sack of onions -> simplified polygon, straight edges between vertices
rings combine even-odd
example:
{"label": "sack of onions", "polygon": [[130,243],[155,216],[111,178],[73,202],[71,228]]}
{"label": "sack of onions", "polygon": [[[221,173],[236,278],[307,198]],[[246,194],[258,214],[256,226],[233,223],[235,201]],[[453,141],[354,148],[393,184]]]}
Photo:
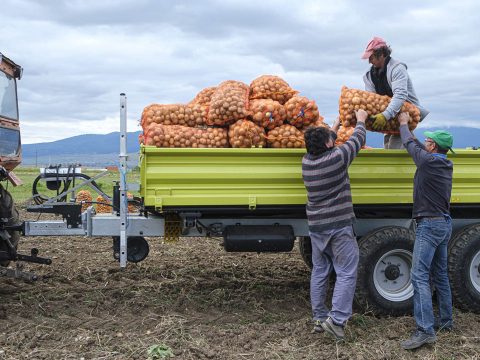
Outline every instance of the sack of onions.
{"label": "sack of onions", "polygon": [[314,100],[311,100],[305,97],[299,96],[295,96],[288,100],[285,104],[287,115],[286,122],[298,128],[302,128],[311,124],[315,122],[319,119],[319,113],[318,108]]}
{"label": "sack of onions", "polygon": [[269,147],[278,148],[305,148],[304,134],[298,129],[291,125],[285,124],[271,130],[267,134],[267,140]]}
{"label": "sack of onions", "polygon": [[229,142],[231,147],[238,148],[264,147],[266,143],[265,136],[266,138],[265,131],[261,126],[257,125],[251,121],[245,120],[239,120],[230,126],[228,132]]}
{"label": "sack of onions", "polygon": [[350,127],[340,126],[340,127],[337,132],[337,138],[335,142],[335,145],[341,145],[345,143],[351,136],[353,133],[355,128],[354,127]]}
{"label": "sack of onions", "polygon": [[245,84],[238,81],[228,80],[219,85],[212,94],[207,117],[207,125],[216,126],[224,126],[229,125],[241,119],[245,119],[249,114],[248,108],[249,104],[249,87]]}
{"label": "sack of onions", "polygon": [[183,148],[213,148],[228,147],[227,129],[218,128],[195,128],[176,125],[166,125],[156,124],[151,126],[144,134],[145,140],[145,144],[148,146],[164,147]]}
{"label": "sack of onions", "polygon": [[324,118],[321,116],[319,116],[319,119],[313,123],[310,124],[305,126],[300,129],[304,134],[306,130],[311,127],[325,127],[330,129],[330,126],[326,123],[324,122]]}
{"label": "sack of onions", "polygon": [[277,76],[271,75],[264,75],[257,78],[251,82],[250,87],[250,99],[270,99],[278,101],[280,104],[284,104],[291,98],[299,92],[292,89],[286,81],[281,78]]}
{"label": "sack of onions", "polygon": [[82,212],[86,211],[88,207],[92,205],[91,203],[92,201],[92,196],[89,190],[81,190],[77,193],[76,198],[76,203],[80,203],[82,204],[81,209]]}
{"label": "sack of onions", "polygon": [[[387,108],[391,100],[391,98],[385,95],[379,95],[374,93],[356,89],[350,89],[343,85],[341,92],[339,103],[339,113],[342,124],[347,127],[356,125],[356,121],[354,111],[360,109],[367,111],[368,115],[372,116],[382,112]],[[411,119],[408,125],[410,130],[412,130],[416,128],[420,119],[420,111],[416,106],[406,101],[399,112],[408,112]],[[391,134],[399,133],[399,124],[396,117],[388,121],[384,129],[378,131],[380,132]],[[372,119],[367,119],[366,124],[367,130],[376,131],[371,127],[373,123]]]}
{"label": "sack of onions", "polygon": [[272,129],[279,126],[283,124],[286,118],[286,112],[284,106],[277,101],[269,99],[262,99],[258,100],[250,100],[250,106],[251,118],[254,123],[266,129]]}
{"label": "sack of onions", "polygon": [[212,96],[216,88],[217,87],[209,87],[202,89],[189,104],[189,105],[194,104],[209,106],[211,99]]}
{"label": "sack of onions", "polygon": [[96,212],[99,213],[111,213],[112,211],[112,206],[110,206],[111,203],[101,195],[98,195],[96,199],[97,204],[96,205]]}
{"label": "sack of onions", "polygon": [[191,126],[192,127],[205,125],[208,107],[196,104],[189,105],[177,104],[152,104],[146,107],[145,107],[142,113],[141,124],[144,131],[146,131],[152,124],[175,125]]}

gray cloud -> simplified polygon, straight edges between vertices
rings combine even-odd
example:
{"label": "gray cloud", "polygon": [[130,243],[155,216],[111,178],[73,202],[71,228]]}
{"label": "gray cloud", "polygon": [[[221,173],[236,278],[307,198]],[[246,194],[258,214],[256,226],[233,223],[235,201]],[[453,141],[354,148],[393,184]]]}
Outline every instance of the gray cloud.
{"label": "gray cloud", "polygon": [[187,102],[201,89],[228,79],[235,79],[248,83],[261,74],[275,74],[281,76],[304,95],[316,100],[323,115],[330,121],[335,119],[341,85],[363,88],[362,76],[369,66],[360,56],[368,40],[375,35],[383,36],[393,48],[393,56],[407,64],[417,92],[422,102],[432,112],[424,122],[438,126],[455,124],[480,127],[480,42],[475,34],[480,4],[470,0],[459,3],[452,1],[407,1],[395,6],[379,1],[357,2],[352,0],[326,1],[215,1],[79,0],[38,2],[31,0],[3,0],[0,17],[1,51],[24,67],[24,77],[19,83],[20,111],[24,142],[48,141],[88,132],[95,133],[118,130],[119,93],[126,92],[128,97],[129,129],[135,131],[143,107],[154,102],[168,103]]}

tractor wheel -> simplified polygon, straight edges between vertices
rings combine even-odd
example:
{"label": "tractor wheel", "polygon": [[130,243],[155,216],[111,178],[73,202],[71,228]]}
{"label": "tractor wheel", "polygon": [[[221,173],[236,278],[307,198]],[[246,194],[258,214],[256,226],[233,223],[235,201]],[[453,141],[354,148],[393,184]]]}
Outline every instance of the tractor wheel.
{"label": "tractor wheel", "polygon": [[[19,220],[19,214],[14,204],[13,198],[9,192],[0,184],[0,222],[4,225],[14,225],[18,224]],[[10,243],[13,247],[16,251],[20,238],[20,234],[18,231],[14,231],[8,230],[9,239]],[[7,251],[12,250],[8,244],[6,239],[0,236],[0,251]],[[7,266],[11,262],[8,260],[0,262],[0,266]]]}
{"label": "tractor wheel", "polygon": [[364,309],[379,315],[401,315],[411,313],[413,309],[413,286],[411,282],[411,270],[415,235],[410,229],[394,226],[390,226],[377,229],[361,238],[359,245],[360,255],[355,300]]}
{"label": "tractor wheel", "polygon": [[464,310],[473,312],[480,313],[480,224],[473,224],[465,227],[456,234],[450,241],[450,246],[448,260],[449,272],[452,294],[456,304]]}

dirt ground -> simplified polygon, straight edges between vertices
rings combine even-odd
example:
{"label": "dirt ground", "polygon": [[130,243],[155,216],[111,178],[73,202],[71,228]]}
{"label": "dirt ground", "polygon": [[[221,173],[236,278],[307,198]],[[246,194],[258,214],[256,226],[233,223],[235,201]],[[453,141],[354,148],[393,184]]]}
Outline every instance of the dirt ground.
{"label": "dirt ground", "polygon": [[[226,253],[220,245],[221,239],[185,238],[175,243],[162,243],[160,238],[150,238],[150,256],[144,261],[121,270],[112,256],[112,242],[110,238],[47,237],[43,238],[22,238],[19,248],[22,252],[29,252],[31,247],[38,247],[41,256],[52,257],[53,265],[26,264],[24,270],[34,271],[41,277],[35,284],[0,277],[0,359],[147,359],[149,347],[167,346],[176,359],[458,359],[480,359],[480,337],[478,333],[480,316],[455,310],[455,331],[439,334],[437,344],[412,352],[403,351],[398,343],[410,334],[414,324],[411,317],[389,318],[376,318],[357,309],[348,326],[346,343],[336,344],[328,335],[312,333],[309,300],[309,269],[305,266],[297,249],[287,254]],[[33,218],[31,214],[21,211],[22,219]]]}

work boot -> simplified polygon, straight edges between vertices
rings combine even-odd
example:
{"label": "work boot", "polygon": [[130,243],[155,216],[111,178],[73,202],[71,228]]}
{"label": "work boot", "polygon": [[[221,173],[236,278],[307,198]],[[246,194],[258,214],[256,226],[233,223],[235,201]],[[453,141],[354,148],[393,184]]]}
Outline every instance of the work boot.
{"label": "work boot", "polygon": [[435,342],[436,340],[436,335],[434,334],[431,335],[417,329],[414,332],[410,338],[402,342],[401,345],[403,349],[408,350],[415,349],[420,347],[426,344],[431,344]]}
{"label": "work boot", "polygon": [[321,326],[322,322],[321,320],[315,320],[314,322],[314,326],[313,331],[316,333],[320,333],[324,331],[323,327]]}
{"label": "work boot", "polygon": [[338,325],[334,323],[331,317],[328,317],[326,321],[322,322],[321,325],[324,330],[330,334],[335,337],[336,341],[343,341],[345,336],[344,331],[344,329],[342,325]]}

